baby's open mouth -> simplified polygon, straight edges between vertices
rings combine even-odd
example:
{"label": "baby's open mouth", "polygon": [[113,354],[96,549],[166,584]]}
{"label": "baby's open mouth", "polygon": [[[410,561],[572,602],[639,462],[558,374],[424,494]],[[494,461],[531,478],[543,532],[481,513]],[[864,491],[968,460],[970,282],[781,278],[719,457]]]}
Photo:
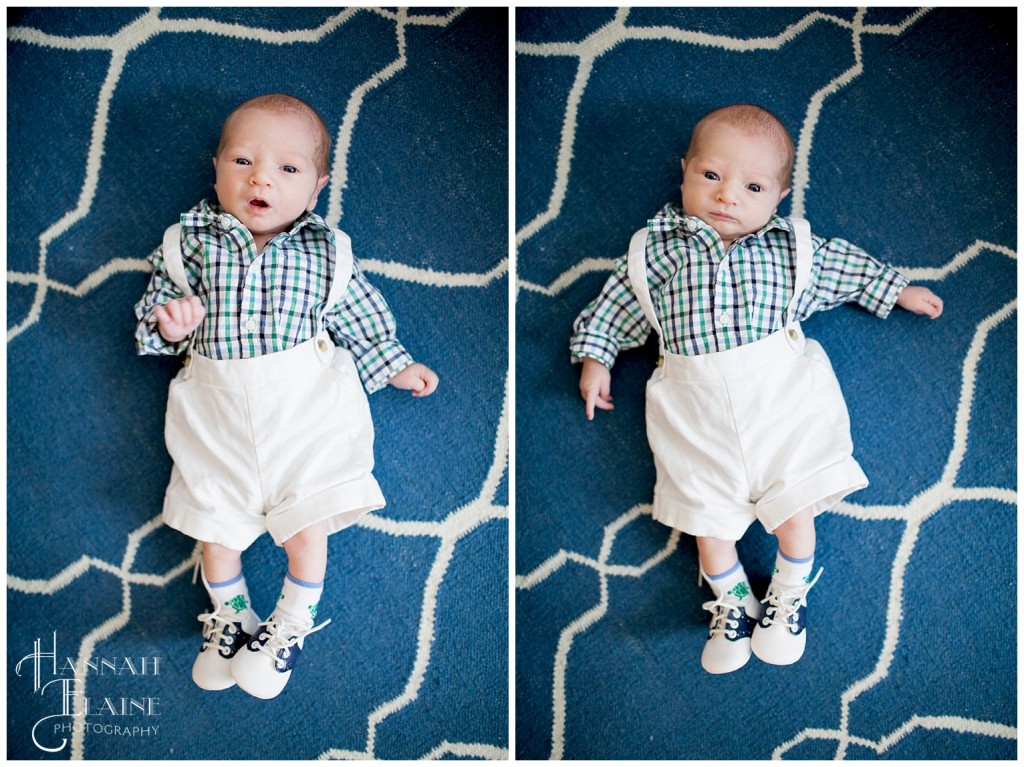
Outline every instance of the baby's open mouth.
{"label": "baby's open mouth", "polygon": [[254,198],[249,201],[250,205],[254,207],[265,208],[269,207],[269,204],[265,201],[259,198]]}

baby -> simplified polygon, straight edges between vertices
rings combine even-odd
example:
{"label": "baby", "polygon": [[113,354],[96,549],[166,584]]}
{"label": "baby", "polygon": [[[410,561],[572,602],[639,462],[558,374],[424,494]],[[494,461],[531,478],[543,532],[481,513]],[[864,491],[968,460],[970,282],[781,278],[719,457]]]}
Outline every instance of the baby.
{"label": "baby", "polygon": [[[273,93],[242,103],[226,119],[214,162],[216,202],[204,200],[183,215],[150,258],[155,271],[136,309],[139,354],[186,354],[185,363],[169,390],[165,437],[174,464],[162,511],[166,524],[202,542],[202,572],[214,608],[200,616],[204,642],[192,669],[193,680],[203,689],[225,689],[235,684],[260,699],[277,697],[287,683],[306,636],[327,624],[314,625],[326,571],[328,535],[354,523],[362,514],[385,506],[373,474],[373,429],[366,394],[389,384],[421,398],[436,391],[438,375],[412,358],[395,337],[395,323],[386,302],[353,263],[349,238],[311,211],[327,181],[330,136],[318,113],[297,98]],[[253,610],[242,571],[241,553],[266,531],[285,549],[288,563],[281,594],[269,617],[261,622]]]}
{"label": "baby", "polygon": [[[582,359],[580,390],[590,420],[596,409],[611,410],[610,371],[619,350],[642,345],[652,328],[660,338],[661,362],[647,385],[647,431],[656,466],[653,518],[696,537],[701,577],[707,580],[716,599],[703,605],[712,615],[701,664],[710,673],[727,673],[742,667],[753,653],[770,665],[795,663],[805,650],[806,596],[814,584],[815,516],[868,483],[852,452],[848,413],[828,358],[819,345],[802,334],[799,322],[815,312],[853,301],[884,319],[895,306],[935,319],[942,311],[942,301],[927,288],[910,286],[905,278],[846,241],[812,236],[806,221],[775,216],[778,204],[790,191],[794,144],[782,123],[764,108],[742,104],[716,109],[697,123],[683,161],[682,208],[669,204],[635,236],[599,295],[577,318],[570,346],[575,361]],[[775,570],[764,600],[754,598],[735,545],[755,518],[778,540]]]}

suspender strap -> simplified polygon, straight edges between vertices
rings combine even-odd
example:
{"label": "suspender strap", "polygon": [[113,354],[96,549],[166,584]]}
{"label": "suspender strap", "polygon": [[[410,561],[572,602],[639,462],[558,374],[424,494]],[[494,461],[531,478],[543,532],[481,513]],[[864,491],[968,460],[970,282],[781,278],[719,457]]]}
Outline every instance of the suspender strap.
{"label": "suspender strap", "polygon": [[335,245],[335,266],[327,299],[319,319],[319,324],[322,329],[325,314],[332,309],[343,299],[351,279],[354,267],[354,258],[352,250],[350,237],[340,229],[332,228]]}
{"label": "suspender strap", "polygon": [[185,296],[192,296],[193,292],[188,282],[183,262],[181,250],[181,223],[170,226],[166,229],[163,238],[162,253],[166,270],[173,283],[182,291]]}
{"label": "suspender strap", "polygon": [[808,221],[801,218],[792,218],[796,239],[796,279],[792,298],[787,308],[786,323],[787,328],[792,327],[796,322],[797,305],[800,297],[809,284],[813,263],[813,245],[810,228]]}
{"label": "suspender strap", "polygon": [[631,285],[646,318],[659,339],[659,350],[663,357],[665,352],[665,346],[661,327],[655,311],[649,288],[646,261],[646,247],[649,231],[645,228],[637,231],[631,238],[628,255],[628,274]]}

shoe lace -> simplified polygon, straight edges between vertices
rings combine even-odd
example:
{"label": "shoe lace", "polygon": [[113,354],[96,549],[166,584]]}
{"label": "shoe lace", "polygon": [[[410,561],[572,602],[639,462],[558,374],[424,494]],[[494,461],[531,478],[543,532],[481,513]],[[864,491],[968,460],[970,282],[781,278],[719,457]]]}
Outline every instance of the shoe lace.
{"label": "shoe lace", "polygon": [[288,621],[287,616],[274,614],[263,625],[265,629],[264,635],[268,637],[265,643],[257,645],[258,650],[270,656],[279,669],[286,659],[279,657],[280,651],[289,649],[302,639],[311,634],[321,630],[331,623],[330,619],[316,626],[295,623]]}
{"label": "shoe lace", "polygon": [[771,625],[777,623],[787,626],[791,624],[801,606],[805,603],[807,594],[817,581],[824,570],[820,568],[811,581],[795,586],[784,586],[773,580],[770,584],[766,596],[761,601],[766,607],[762,621],[765,625]]}
{"label": "shoe lace", "polygon": [[[740,604],[733,601],[729,594],[724,594],[715,600],[704,603],[701,608],[712,613],[709,632],[709,636],[724,634],[730,638],[736,638],[741,612]],[[735,620],[730,617],[735,612]]]}
{"label": "shoe lace", "polygon": [[231,645],[230,640],[225,642],[226,637],[235,635],[237,630],[231,615],[221,612],[225,606],[215,595],[201,569],[202,557],[197,557],[193,572],[192,583],[196,584],[197,576],[200,576],[213,604],[212,609],[208,612],[200,614],[197,618],[203,625],[202,630],[204,641],[201,652],[211,647],[219,651],[224,644]]}
{"label": "shoe lace", "polygon": [[[233,621],[227,616],[219,613],[220,605],[215,604],[212,611],[198,615],[198,620],[203,624],[202,631],[204,641],[202,649],[213,648],[219,650],[226,636],[233,636],[236,631]],[[225,643],[230,644],[230,640]]]}

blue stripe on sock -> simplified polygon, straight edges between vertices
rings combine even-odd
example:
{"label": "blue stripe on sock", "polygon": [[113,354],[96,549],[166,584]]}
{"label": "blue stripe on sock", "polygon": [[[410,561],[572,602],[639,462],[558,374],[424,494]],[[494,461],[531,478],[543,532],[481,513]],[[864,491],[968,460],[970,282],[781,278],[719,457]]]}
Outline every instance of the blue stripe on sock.
{"label": "blue stripe on sock", "polygon": [[323,588],[323,581],[316,583],[303,581],[294,577],[288,572],[286,575],[287,580],[301,587],[311,589]]}
{"label": "blue stripe on sock", "polygon": [[802,559],[793,558],[788,556],[779,548],[778,553],[782,558],[788,562],[795,564],[806,564],[812,562],[814,558],[814,554]]}
{"label": "blue stripe on sock", "polygon": [[738,560],[735,565],[731,568],[725,572],[717,575],[712,575],[708,574],[707,578],[711,580],[720,580],[734,573],[741,567],[741,563]]}
{"label": "blue stripe on sock", "polygon": [[240,571],[237,576],[229,580],[217,583],[208,582],[210,587],[215,589],[224,588],[235,584],[242,580],[244,574]]}

